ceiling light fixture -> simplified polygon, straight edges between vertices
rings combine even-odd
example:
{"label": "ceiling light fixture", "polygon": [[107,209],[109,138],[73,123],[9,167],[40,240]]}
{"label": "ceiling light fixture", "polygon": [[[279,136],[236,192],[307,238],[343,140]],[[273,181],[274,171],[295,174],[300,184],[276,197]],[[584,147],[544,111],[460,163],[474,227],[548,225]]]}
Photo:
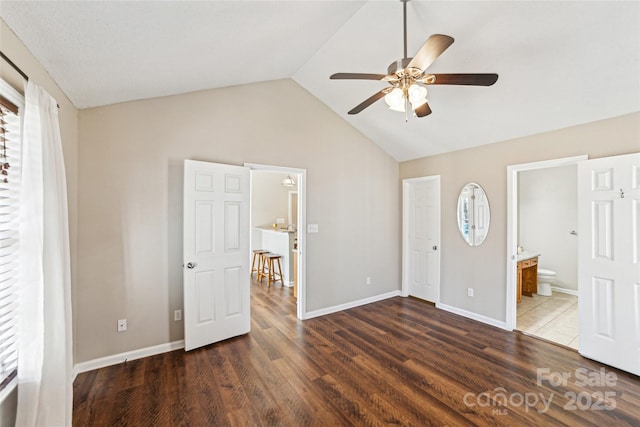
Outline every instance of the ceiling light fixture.
{"label": "ceiling light fixture", "polygon": [[287,187],[292,187],[296,185],[295,181],[288,175],[282,182],[281,185]]}
{"label": "ceiling light fixture", "polygon": [[413,58],[407,56],[407,4],[408,0],[400,0],[403,5],[403,27],[404,45],[403,58],[392,63],[387,70],[387,74],[353,73],[336,73],[330,76],[330,79],[376,80],[387,82],[390,86],[383,89],[371,96],[349,111],[350,115],[357,114],[383,97],[391,110],[405,113],[405,121],[408,121],[408,113],[412,112],[416,117],[424,117],[432,113],[427,98],[427,85],[456,85],[479,86],[491,86],[497,81],[498,75],[494,73],[432,74],[425,71],[454,41],[452,37],[440,34],[431,35]]}
{"label": "ceiling light fixture", "polygon": [[407,100],[411,107],[410,109],[414,111],[419,107],[427,103],[427,89],[423,86],[418,85],[414,83],[404,87],[395,87],[390,92],[385,95],[384,100],[391,110],[402,112],[406,112],[406,108]]}

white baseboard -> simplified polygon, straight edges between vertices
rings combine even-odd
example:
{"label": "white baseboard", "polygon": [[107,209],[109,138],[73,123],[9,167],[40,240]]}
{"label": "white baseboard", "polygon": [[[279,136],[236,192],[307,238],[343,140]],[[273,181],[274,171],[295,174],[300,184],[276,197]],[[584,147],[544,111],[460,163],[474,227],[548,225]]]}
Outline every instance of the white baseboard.
{"label": "white baseboard", "polygon": [[504,321],[499,321],[495,319],[459,308],[440,303],[436,303],[436,308],[438,308],[473,320],[503,329],[510,330]]}
{"label": "white baseboard", "polygon": [[569,289],[552,286],[550,290],[554,291],[571,295],[578,296],[578,291]]}
{"label": "white baseboard", "polygon": [[184,340],[180,340],[172,342],[144,348],[91,360],[79,363],[74,366],[73,374],[74,380],[77,374],[117,364],[127,361],[138,359],[179,349],[184,348]]}
{"label": "white baseboard", "polygon": [[309,319],[334,313],[352,308],[359,306],[368,304],[391,298],[400,295],[400,290],[390,292],[347,303],[321,309],[305,313],[303,320]]}
{"label": "white baseboard", "polygon": [[[119,354],[108,356],[79,363],[74,366],[73,375],[74,379],[80,373],[118,364],[127,361],[134,360],[179,349],[184,348],[184,340],[172,342],[121,353]],[[351,302],[306,313],[303,319],[308,319],[325,315],[367,304],[398,296],[401,292],[398,290],[387,293]]]}

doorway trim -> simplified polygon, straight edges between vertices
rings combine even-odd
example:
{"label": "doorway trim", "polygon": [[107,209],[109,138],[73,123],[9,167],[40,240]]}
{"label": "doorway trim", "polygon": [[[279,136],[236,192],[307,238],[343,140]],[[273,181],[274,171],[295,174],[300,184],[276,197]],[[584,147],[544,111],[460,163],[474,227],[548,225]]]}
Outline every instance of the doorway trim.
{"label": "doorway trim", "polygon": [[[440,175],[418,177],[403,179],[402,182],[402,284],[400,296],[408,298],[409,294],[408,272],[409,266],[409,237],[408,239],[410,217],[409,206],[410,206],[409,195],[409,190],[412,184],[430,181],[435,181],[438,186],[438,218],[437,245],[440,247],[437,249],[441,254],[441,187]],[[438,260],[438,266],[437,295],[435,304],[439,304],[440,300],[440,278],[441,258],[439,255]]]}
{"label": "doorway trim", "polygon": [[[291,222],[292,216],[293,218],[292,200],[294,193],[296,196],[296,202],[297,200],[298,191],[297,190],[295,191],[289,191],[288,194],[288,217]],[[296,209],[298,208],[297,205],[297,201],[296,204]],[[298,216],[298,213],[296,213],[296,216]],[[298,224],[296,222],[296,228]]]}
{"label": "doorway trim", "polygon": [[298,187],[298,222],[297,227],[298,261],[298,284],[297,307],[297,319],[305,320],[307,312],[306,307],[306,210],[306,169],[269,165],[250,163],[244,163],[244,166],[250,169],[251,173],[254,171],[262,171],[281,172],[296,175]]}
{"label": "doorway trim", "polygon": [[505,324],[507,330],[514,330],[516,327],[517,311],[516,292],[517,268],[518,202],[518,172],[532,170],[571,165],[576,165],[580,162],[588,159],[588,155],[580,155],[578,156],[568,157],[522,164],[511,165],[507,166],[507,246],[506,244],[507,254],[506,307],[506,320]]}

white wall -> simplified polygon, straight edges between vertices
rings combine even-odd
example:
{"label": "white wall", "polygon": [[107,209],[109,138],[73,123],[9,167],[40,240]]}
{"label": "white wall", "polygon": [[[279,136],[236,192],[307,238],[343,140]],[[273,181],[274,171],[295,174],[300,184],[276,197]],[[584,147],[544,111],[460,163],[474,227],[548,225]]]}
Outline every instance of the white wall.
{"label": "white wall", "polygon": [[[307,222],[319,224],[319,233],[307,237],[307,310],[314,311],[394,291],[400,289],[400,203],[399,164],[345,121],[292,80],[288,79],[219,89],[82,110],[79,119],[79,259],[76,316],[77,362],[183,339],[183,324],[172,320],[173,310],[182,307],[182,191],[183,159],[191,159],[239,165],[254,163],[307,169]],[[116,320],[128,318],[128,332],[116,333]],[[372,285],[366,285],[366,276],[373,277]],[[251,99],[251,108],[247,109],[246,99]]]}
{"label": "white wall", "polygon": [[[445,304],[502,322],[506,321],[506,275],[508,258],[507,249],[506,166],[586,154],[593,158],[636,152],[640,151],[640,112],[600,121],[474,148],[400,163],[401,179],[441,174],[442,197],[441,272],[441,302]],[[470,247],[463,241],[457,228],[456,212],[457,198],[461,188],[468,182],[476,182],[486,190],[491,210],[491,225],[486,241],[480,247]],[[467,297],[467,287],[475,287],[474,297]]]}
{"label": "white wall", "polygon": [[571,230],[577,231],[577,167],[573,165],[518,172],[518,199],[519,231],[518,244],[529,252],[541,253],[539,260],[539,267],[555,271],[557,275],[555,286],[577,291],[577,270],[578,266],[577,255],[577,235],[570,235]]}

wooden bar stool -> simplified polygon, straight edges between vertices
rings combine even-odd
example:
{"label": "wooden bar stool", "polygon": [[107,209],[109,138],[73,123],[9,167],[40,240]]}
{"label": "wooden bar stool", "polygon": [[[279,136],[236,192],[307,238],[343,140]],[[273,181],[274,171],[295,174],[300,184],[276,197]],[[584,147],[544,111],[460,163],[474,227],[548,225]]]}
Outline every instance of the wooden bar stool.
{"label": "wooden bar stool", "polygon": [[[264,259],[263,255],[268,253],[268,251],[261,249],[253,250],[253,254],[250,275],[252,276],[254,272],[256,272],[256,276],[259,280],[260,273],[263,267]],[[257,266],[255,265],[257,260]]]}
{"label": "wooden bar stool", "polygon": [[[270,287],[271,282],[277,282],[278,280],[284,285],[281,267],[281,261],[282,256],[277,254],[269,253],[263,255],[266,262],[266,267],[263,263],[263,268],[267,267],[265,272],[264,268],[261,277],[267,276],[268,281],[266,286]],[[277,271],[275,270],[277,265]]]}
{"label": "wooden bar stool", "polygon": [[269,273],[268,266],[268,258],[266,257],[270,254],[268,251],[259,255],[259,261],[258,265],[257,280],[261,282],[264,278],[264,277],[268,277]]}

